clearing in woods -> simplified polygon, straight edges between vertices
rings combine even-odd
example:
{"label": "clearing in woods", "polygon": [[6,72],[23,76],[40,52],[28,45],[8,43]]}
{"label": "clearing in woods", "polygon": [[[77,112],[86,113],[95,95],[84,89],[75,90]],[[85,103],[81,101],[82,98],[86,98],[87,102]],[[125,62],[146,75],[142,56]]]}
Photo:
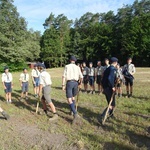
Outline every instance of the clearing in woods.
{"label": "clearing in woods", "polygon": [[[150,68],[137,68],[135,76],[133,97],[129,99],[124,97],[117,98],[117,107],[115,113],[115,119],[111,119],[107,121],[105,126],[100,126],[97,121],[97,117],[103,110],[107,104],[104,95],[93,95],[82,93],[80,93],[79,100],[79,104],[78,111],[80,115],[84,118],[82,124],[71,126],[72,116],[70,116],[70,112],[65,96],[65,92],[61,90],[61,78],[63,71],[62,67],[55,69],[49,69],[48,71],[51,75],[53,84],[52,85],[52,91],[51,96],[58,112],[59,116],[58,121],[52,122],[48,122],[48,116],[44,115],[39,115],[35,114],[36,104],[37,100],[33,97],[33,87],[30,79],[30,83],[29,100],[19,101],[20,95],[20,90],[19,77],[20,73],[13,73],[14,83],[12,104],[6,104],[4,97],[4,93],[1,85],[0,97],[1,99],[0,105],[10,114],[11,117],[9,121],[4,120],[3,117],[0,117],[0,150],[51,150],[76,150],[81,149],[102,150],[100,149],[109,150],[128,150],[132,149],[139,150],[145,150],[150,149],[150,136],[147,131],[147,129],[150,125]],[[52,116],[51,112],[49,111],[49,116]],[[41,104],[39,110],[42,111]],[[125,93],[125,88],[123,85],[123,89]],[[32,71],[30,69],[29,73]]]}

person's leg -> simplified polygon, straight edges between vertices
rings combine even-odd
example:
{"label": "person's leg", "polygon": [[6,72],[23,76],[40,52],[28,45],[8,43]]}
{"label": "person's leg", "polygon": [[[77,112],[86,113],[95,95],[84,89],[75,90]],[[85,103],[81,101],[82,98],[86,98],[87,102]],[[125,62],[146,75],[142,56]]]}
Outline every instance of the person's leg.
{"label": "person's leg", "polygon": [[5,97],[7,102],[9,102],[9,94],[7,93],[6,92]]}
{"label": "person's leg", "polygon": [[11,92],[8,93],[8,97],[10,104],[12,101],[12,99]]}

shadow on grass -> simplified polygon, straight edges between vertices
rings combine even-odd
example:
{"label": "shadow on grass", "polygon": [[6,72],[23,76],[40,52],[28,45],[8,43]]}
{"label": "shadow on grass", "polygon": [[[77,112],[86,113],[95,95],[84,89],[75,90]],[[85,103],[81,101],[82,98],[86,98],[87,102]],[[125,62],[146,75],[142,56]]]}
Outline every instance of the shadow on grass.
{"label": "shadow on grass", "polygon": [[51,87],[58,90],[62,90],[62,87],[53,86]]}
{"label": "shadow on grass", "polygon": [[128,145],[122,144],[124,143],[118,143],[113,141],[111,142],[106,142],[103,147],[103,150],[133,150],[133,148],[132,148]]}
{"label": "shadow on grass", "polygon": [[[95,117],[96,119],[97,120],[97,118],[98,114],[94,112],[89,109],[79,106],[78,105],[78,110],[79,114],[81,114],[85,120],[92,124],[97,126],[99,124],[97,123],[99,122],[95,121]],[[66,102],[61,102],[53,99],[53,101],[57,109],[62,112],[66,114],[69,114],[70,108],[68,103]],[[61,108],[68,108],[68,111],[65,111]],[[63,116],[62,117],[63,119]]]}
{"label": "shadow on grass", "polygon": [[14,93],[13,91],[12,95],[15,99],[12,104],[13,104],[17,107],[22,109],[23,108],[24,108],[30,111],[34,111],[35,113],[35,111],[36,107],[35,109],[36,102],[37,101],[30,98],[27,100],[23,99],[22,102],[20,99],[19,101],[21,90],[14,90]]}
{"label": "shadow on grass", "polygon": [[5,118],[1,116],[0,115],[0,120],[5,120]]}
{"label": "shadow on grass", "polygon": [[145,136],[147,135],[142,135],[135,133],[132,131],[127,130],[126,133],[129,137],[131,142],[132,143],[136,145],[140,148],[145,147],[148,149],[150,149],[150,141],[149,137]]}
{"label": "shadow on grass", "polygon": [[0,100],[2,101],[6,101],[4,97],[2,96],[0,96]]}
{"label": "shadow on grass", "polygon": [[149,100],[149,97],[144,96],[146,97],[142,96],[137,96],[133,95],[132,97],[136,99],[138,99],[147,100],[145,101]]}
{"label": "shadow on grass", "polygon": [[142,118],[146,119],[150,118],[150,115],[137,114],[130,112],[126,112],[123,114],[126,114],[130,116],[131,115],[138,117],[142,117]]}

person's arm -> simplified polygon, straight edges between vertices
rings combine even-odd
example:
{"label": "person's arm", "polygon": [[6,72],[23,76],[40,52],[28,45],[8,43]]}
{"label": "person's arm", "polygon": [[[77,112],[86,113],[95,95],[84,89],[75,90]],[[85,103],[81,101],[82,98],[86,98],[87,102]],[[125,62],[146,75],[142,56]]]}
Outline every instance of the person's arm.
{"label": "person's arm", "polygon": [[134,75],[136,71],[135,68],[134,63],[132,67],[132,71],[131,75]]}
{"label": "person's arm", "polygon": [[64,72],[62,78],[62,90],[65,90],[66,78],[67,71],[67,67],[65,66]]}
{"label": "person's arm", "polygon": [[113,89],[111,90],[115,91],[115,86],[114,82],[115,78],[115,70],[114,69],[110,69],[109,75],[108,78],[109,86]]}
{"label": "person's arm", "polygon": [[31,75],[32,83],[35,84],[33,73],[33,71],[32,69]]}

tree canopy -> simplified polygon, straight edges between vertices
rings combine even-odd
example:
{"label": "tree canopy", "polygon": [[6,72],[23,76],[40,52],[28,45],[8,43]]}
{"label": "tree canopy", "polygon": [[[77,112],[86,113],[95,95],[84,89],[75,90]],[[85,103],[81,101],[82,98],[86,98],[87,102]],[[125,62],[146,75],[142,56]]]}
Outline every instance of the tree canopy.
{"label": "tree canopy", "polygon": [[25,20],[25,18],[19,16],[19,12],[18,14],[16,7],[13,4],[13,0],[0,0],[0,63],[3,64],[3,63],[6,65],[18,67],[20,63],[20,66],[21,64],[23,68],[24,66],[23,64],[27,61],[33,61],[39,58],[40,48],[40,36],[41,36],[39,31],[34,32],[33,30],[27,30],[27,23]]}
{"label": "tree canopy", "polygon": [[62,66],[64,62],[66,62],[69,56],[73,54],[79,59],[85,61],[91,61],[102,60],[107,57],[115,56],[119,58],[120,63],[125,63],[128,56],[133,57],[134,63],[138,66],[150,66],[150,0],[142,0],[139,2],[135,0],[132,5],[126,5],[119,9],[116,15],[112,10],[106,13],[98,13],[94,14],[90,12],[85,13],[84,15],[74,21],[68,20],[67,17],[62,14],[55,17],[55,15],[51,13],[49,17],[46,19],[44,24],[45,30],[41,40],[41,53],[44,60],[49,62],[53,66]]}

